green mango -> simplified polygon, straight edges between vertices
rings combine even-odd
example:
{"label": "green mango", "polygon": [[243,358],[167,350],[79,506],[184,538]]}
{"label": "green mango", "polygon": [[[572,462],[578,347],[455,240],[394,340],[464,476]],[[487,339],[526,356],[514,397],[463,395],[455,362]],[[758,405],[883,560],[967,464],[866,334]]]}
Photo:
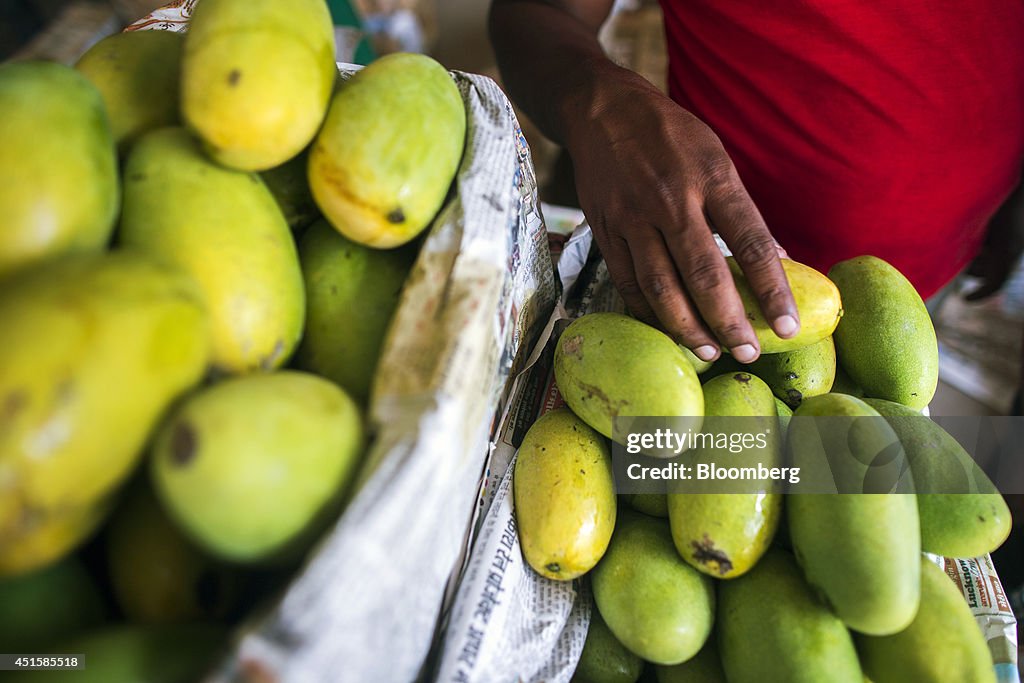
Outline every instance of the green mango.
{"label": "green mango", "polygon": [[173,400],[200,380],[209,358],[208,321],[199,292],[190,278],[138,254],[121,251],[105,254],[65,256],[11,276],[0,290],[0,405],[0,510],[0,575],[33,569],[56,559],[90,534],[103,515],[104,500],[126,478],[140,458],[149,433]]}
{"label": "green mango", "polygon": [[184,34],[170,31],[154,30],[115,33],[97,42],[78,61],[75,68],[91,81],[101,94],[109,117],[113,136],[122,153],[126,152],[134,140],[144,133],[160,127],[175,125],[179,122],[179,88],[182,56],[185,39]]}
{"label": "green mango", "polygon": [[664,521],[622,508],[608,550],[591,574],[594,598],[601,615],[616,638],[632,652],[650,662],[666,665],[678,664],[696,655],[709,637],[714,619],[714,593],[710,578],[698,572],[680,558],[673,545],[670,529]]}
{"label": "green mango", "polygon": [[582,575],[594,567],[606,551],[615,525],[616,501],[609,448],[602,437],[566,408],[545,413],[531,426],[518,450],[513,481],[517,524],[524,557],[535,571],[549,579],[570,580]]}
{"label": "green mango", "polygon": [[255,172],[272,168],[293,158],[310,143],[323,122],[336,77],[334,29],[328,5],[322,0],[205,0],[196,6],[189,23],[182,65],[181,100],[182,116],[188,127],[200,137],[208,154],[222,166]]}
{"label": "green mango", "polygon": [[132,622],[153,624],[195,621],[211,621],[224,619],[241,597],[241,585],[238,571],[213,560],[186,538],[163,510],[148,486],[136,485],[119,505],[108,527],[106,541],[106,556],[111,586],[121,612]]}
{"label": "green mango", "polygon": [[697,655],[683,663],[672,666],[655,666],[655,672],[657,683],[727,683],[714,637],[709,640]]}
{"label": "green mango", "polygon": [[795,412],[787,428],[787,443],[791,464],[800,468],[802,491],[848,493],[913,492],[914,488],[906,456],[896,434],[886,420],[860,399],[842,394],[824,394],[806,399]]}
{"label": "green mango", "polygon": [[926,307],[912,284],[895,268],[881,259],[871,256],[861,256],[838,263],[828,273],[841,292],[845,313],[834,335],[838,357],[843,368],[854,382],[863,388],[867,396],[886,399],[917,409],[926,407],[934,395],[938,380],[938,351],[936,334]]}
{"label": "green mango", "polygon": [[696,373],[699,375],[703,374],[714,366],[714,361],[706,361],[702,360],[698,357],[687,347],[680,345],[682,351],[687,360],[693,367]]}
{"label": "green mango", "polygon": [[78,558],[72,556],[46,568],[26,575],[0,581],[0,652],[11,653],[45,652],[57,641],[83,629],[93,627],[105,621],[107,610],[95,581]]}
{"label": "green mango", "polygon": [[832,334],[843,314],[840,292],[830,280],[813,268],[789,259],[782,259],[781,263],[794,298],[800,318],[800,329],[794,337],[787,339],[778,338],[764,317],[759,301],[737,261],[731,255],[726,260],[745,310],[746,316],[756,334],[762,353],[771,354],[793,351],[818,342]]}
{"label": "green mango", "polygon": [[582,654],[570,683],[636,683],[643,670],[643,660],[623,646],[614,636],[595,607],[591,611],[591,618]]}
{"label": "green mango", "polygon": [[792,409],[780,399],[776,398],[775,400],[778,420],[779,420],[780,430],[784,438],[788,433],[788,429],[793,413]]}
{"label": "green mango", "polygon": [[222,558],[240,562],[289,559],[308,548],[317,532],[336,516],[341,498],[360,461],[363,437],[359,410],[351,398],[329,381],[296,370],[231,378],[196,393],[180,404],[155,438],[150,468],[156,491],[171,516],[200,546]]}
{"label": "green mango", "polygon": [[227,634],[222,627],[205,624],[182,624],[178,625],[146,626],[121,625],[84,633],[64,641],[55,648],[54,652],[83,655],[85,665],[83,669],[21,672],[12,678],[12,683],[172,683],[201,680],[227,644]]}
{"label": "green mango", "polygon": [[554,357],[554,373],[559,390],[567,405],[588,424],[606,437],[612,438],[613,418],[623,416],[663,416],[688,418],[687,427],[699,430],[704,408],[700,384],[695,371],[677,344],[662,332],[630,317],[613,313],[592,313],[576,319],[563,332],[557,342]]}
{"label": "green mango", "polygon": [[17,62],[0,65],[0,109],[3,113],[3,123],[0,127],[0,214],[3,218],[3,229],[0,233],[0,278],[20,268],[57,254],[96,252],[106,247],[113,230],[119,203],[119,189],[116,150],[101,95],[86,78],[68,66],[47,62]]}
{"label": "green mango", "polygon": [[[747,493],[689,493],[668,495],[668,509],[673,541],[680,555],[693,567],[716,578],[734,578],[750,570],[767,550],[778,527],[782,509],[781,494],[770,491]],[[704,429],[711,433],[765,434],[769,441],[765,449],[753,448],[741,453],[711,448],[692,450],[687,454],[693,461],[742,466],[761,464],[768,468],[781,466],[782,450],[778,432],[775,402],[771,389],[761,380],[746,372],[717,376],[703,386],[705,411]]]}
{"label": "green mango", "polygon": [[865,399],[866,403],[886,418],[903,444],[918,493],[917,498],[921,527],[921,542],[923,551],[949,557],[974,557],[993,552],[1008,538],[1012,524],[1011,513],[1004,499],[984,472],[958,442],[930,418],[900,404],[880,399]]}
{"label": "green mango", "polygon": [[125,167],[124,205],[120,233],[121,244],[148,252],[188,272],[201,286],[211,316],[214,368],[220,373],[238,373],[279,367],[288,359],[301,337],[305,311],[302,276],[292,235],[271,194],[257,175],[225,169],[208,160],[188,133],[180,128],[164,128],[145,135],[134,145]]}
{"label": "green mango", "polygon": [[851,629],[870,635],[886,635],[899,632],[909,624],[917,611],[920,598],[920,575],[918,560],[921,551],[920,526],[915,496],[906,494],[806,494],[788,496],[786,504],[790,540],[797,558],[810,584],[817,588],[842,621]]}
{"label": "green mango", "polygon": [[804,398],[827,393],[831,390],[836,372],[836,357],[834,343],[831,336],[816,343],[792,351],[774,354],[763,354],[750,365],[750,371],[765,381],[776,395],[792,408],[798,407]]}
{"label": "green mango", "polygon": [[668,518],[668,508],[667,497],[665,494],[643,493],[638,494],[621,494],[626,503],[635,510],[654,517]]}
{"label": "green mango", "polygon": [[931,683],[996,683],[996,677],[991,655],[985,637],[958,588],[945,572],[926,558],[920,558],[921,605],[917,615],[907,628],[895,634],[882,637],[857,636],[857,644],[865,673],[876,683],[926,682]]}
{"label": "green mango", "polygon": [[313,145],[309,160],[309,184],[318,206],[334,228],[353,241],[377,248],[391,248],[409,242],[425,229],[442,206],[461,160],[466,128],[465,110],[458,88],[444,67],[425,55],[399,53],[381,57],[343,83],[332,99],[326,120]]}
{"label": "green mango", "polygon": [[300,233],[320,217],[320,212],[313,199],[307,180],[308,149],[281,165],[262,172],[260,176],[273,196],[293,233]]}
{"label": "green mango", "polygon": [[304,234],[299,244],[299,252],[306,289],[306,329],[296,356],[297,366],[325,377],[337,383],[363,405],[368,402],[379,357],[392,316],[398,305],[403,286],[416,255],[415,251],[407,249],[385,251],[372,249],[353,242],[336,232],[321,219]]}
{"label": "green mango", "polygon": [[835,378],[831,389],[831,393],[844,394],[859,398],[864,398],[864,390],[854,382],[844,370],[840,364],[837,364]]}
{"label": "green mango", "polygon": [[[722,664],[730,683],[862,683],[862,674],[852,637],[841,621],[816,597],[791,556],[784,551],[774,550],[765,556],[751,572],[735,580],[719,584],[718,643]],[[875,583],[858,586],[866,594],[875,588]]]}

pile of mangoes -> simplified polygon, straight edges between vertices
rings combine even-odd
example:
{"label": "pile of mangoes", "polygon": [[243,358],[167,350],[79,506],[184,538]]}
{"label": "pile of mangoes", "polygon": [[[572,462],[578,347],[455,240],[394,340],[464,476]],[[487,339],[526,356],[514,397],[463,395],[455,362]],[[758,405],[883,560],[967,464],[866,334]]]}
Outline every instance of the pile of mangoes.
{"label": "pile of mangoes", "polygon": [[[746,367],[727,357],[705,364],[658,330],[622,314],[592,313],[574,320],[558,337],[554,352],[554,378],[567,407],[544,414],[526,434],[516,457],[513,487],[519,535],[525,560],[541,576],[560,581],[588,575],[594,601],[590,630],[574,680],[583,683],[634,683],[649,661],[661,683],[690,681],[739,683],[792,682],[959,683],[996,680],[986,642],[958,588],[923,552],[946,556],[972,557],[996,550],[1010,532],[1010,513],[1003,499],[958,442],[919,412],[933,397],[938,381],[937,341],[928,313],[912,284],[890,264],[867,255],[834,265],[827,277],[799,263],[783,260],[803,324],[795,340],[778,339],[763,320],[752,292],[733,261],[729,266],[765,354]],[[815,442],[863,456],[861,481],[879,445],[897,444],[921,493],[844,493],[783,493],[768,486],[754,492],[651,493],[616,496],[609,439],[624,439],[612,430],[615,418],[685,415],[694,430],[738,429],[735,416],[766,423],[766,448],[757,457],[778,465],[801,456]],[[800,416],[873,417],[834,439],[800,429]],[[973,493],[943,479],[942,461],[975,470]],[[743,456],[702,447],[683,455],[724,459]]]}
{"label": "pile of mangoes", "polygon": [[[293,568],[340,511],[365,449],[364,417],[383,341],[423,232],[444,202],[462,156],[467,117],[457,85],[444,67],[423,55],[384,56],[349,79],[338,78],[332,21],[325,1],[205,0],[197,6],[187,34],[149,31],[113,35],[97,43],[74,68],[42,61],[0,65],[0,435],[0,619],[0,652],[42,651],[114,611],[137,625],[224,620],[252,602],[244,576]],[[98,642],[146,644],[147,634],[103,637]],[[117,606],[103,605],[96,577]],[[158,680],[138,671],[130,679]],[[98,658],[88,668],[102,677]]]}

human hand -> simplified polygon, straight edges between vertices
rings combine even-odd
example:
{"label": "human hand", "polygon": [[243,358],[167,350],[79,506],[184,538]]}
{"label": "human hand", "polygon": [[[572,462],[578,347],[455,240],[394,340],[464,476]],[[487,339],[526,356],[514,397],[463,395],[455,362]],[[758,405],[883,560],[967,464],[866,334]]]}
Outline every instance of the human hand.
{"label": "human hand", "polygon": [[592,94],[586,119],[567,132],[566,143],[573,161],[579,198],[613,280],[631,312],[639,319],[659,327],[705,361],[719,357],[721,344],[741,363],[756,360],[761,349],[712,232],[717,231],[732,251],[748,279],[766,318],[780,338],[790,338],[799,331],[799,314],[779,259],[781,253],[716,134],[705,124],[673,102],[641,77],[618,79],[604,91]]}

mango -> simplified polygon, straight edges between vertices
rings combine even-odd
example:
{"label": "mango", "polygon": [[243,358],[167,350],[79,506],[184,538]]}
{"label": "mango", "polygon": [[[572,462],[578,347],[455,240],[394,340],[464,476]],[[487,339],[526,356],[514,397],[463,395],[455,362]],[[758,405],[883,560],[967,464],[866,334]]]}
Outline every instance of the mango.
{"label": "mango", "polygon": [[531,426],[518,450],[513,481],[516,518],[524,557],[533,569],[543,576],[558,580],[571,580],[592,569],[606,552],[615,525],[616,501],[609,449],[602,437],[566,408],[547,412]]}
{"label": "mango", "polygon": [[619,513],[615,531],[606,554],[592,572],[592,587],[595,601],[602,617],[615,637],[632,652],[650,662],[665,665],[678,664],[696,655],[708,639],[714,619],[715,598],[710,579],[684,562],[674,548],[669,527],[664,521],[622,508]]}
{"label": "mango", "polygon": [[200,380],[209,358],[208,322],[199,291],[188,277],[135,252],[119,251],[108,254],[67,256],[10,277],[0,290],[0,407],[0,515],[0,567],[23,563],[12,556],[14,547],[22,545],[22,560],[51,561],[94,528],[95,514],[85,511],[110,493],[132,470],[151,431],[173,399]]}
{"label": "mango", "polygon": [[830,393],[805,399],[795,412],[787,430],[787,446],[792,464],[801,468],[801,483],[804,491],[850,493],[882,493],[893,492],[912,493],[914,488],[907,458],[898,437],[886,420],[860,399],[850,396]]}
{"label": "mango", "polygon": [[[781,494],[770,490],[750,493],[689,493],[668,495],[668,509],[673,541],[680,555],[694,568],[716,578],[734,578],[750,570],[767,550],[778,526],[782,510]],[[761,464],[768,468],[782,466],[782,451],[772,390],[762,381],[746,372],[717,376],[704,385],[705,430],[711,433],[765,433],[769,443],[766,449],[753,448],[741,453],[711,448],[703,448],[690,451],[693,461],[742,466]]]}
{"label": "mango", "polygon": [[843,313],[843,302],[840,297],[840,292],[830,280],[813,268],[789,259],[782,259],[781,261],[797,306],[801,326],[797,335],[789,339],[780,339],[765,320],[758,301],[739,265],[733,257],[726,258],[748,320],[753,328],[761,348],[761,353],[772,354],[793,351],[821,341],[833,333]]}
{"label": "mango", "polygon": [[785,436],[787,434],[790,421],[794,411],[785,403],[781,399],[775,398],[777,414],[779,421],[781,433]]}
{"label": "mango", "polygon": [[560,334],[554,354],[554,373],[559,390],[567,405],[589,425],[605,436],[612,438],[613,418],[623,416],[651,416],[688,417],[687,427],[699,429],[704,409],[701,387],[695,372],[678,345],[662,332],[637,320],[616,313],[594,313],[577,318]]}
{"label": "mango", "polygon": [[50,62],[18,62],[0,65],[0,109],[3,113],[3,124],[0,128],[0,212],[4,227],[0,234],[0,276],[58,254],[102,251],[110,239],[118,211],[119,195],[116,150],[101,95],[83,75],[68,67]]}
{"label": "mango", "polygon": [[308,149],[285,163],[262,172],[260,176],[277,203],[280,210],[293,233],[299,234],[320,217],[320,212],[314,201],[307,181]]}
{"label": "mango", "polygon": [[858,398],[864,398],[864,390],[854,382],[844,370],[840,364],[837,363],[835,377],[830,393],[846,394]]}
{"label": "mango", "polygon": [[700,375],[706,372],[714,366],[714,361],[705,361],[696,356],[690,349],[684,346],[680,345],[682,351],[687,360],[693,367],[696,373]]}
{"label": "mango", "polygon": [[638,494],[621,494],[626,503],[635,510],[651,516],[664,518],[668,518],[668,508],[667,497],[665,494],[643,493]]}
{"label": "mango", "polygon": [[54,565],[26,575],[0,581],[0,652],[44,652],[57,641],[83,629],[95,626],[105,621],[107,610],[96,582],[78,558],[69,557]]}
{"label": "mango", "polygon": [[710,638],[698,654],[685,662],[672,666],[655,666],[655,672],[657,683],[727,683],[714,638]]}
{"label": "mango", "polygon": [[923,551],[949,557],[974,557],[993,552],[1008,538],[1012,524],[1011,513],[1004,499],[984,472],[958,442],[930,418],[900,404],[879,399],[864,400],[886,418],[903,444],[918,493],[917,498],[921,527],[921,542]]}
{"label": "mango", "polygon": [[305,284],[307,309],[304,336],[296,355],[296,366],[335,381],[363,405],[368,401],[379,358],[392,316],[398,305],[403,286],[416,255],[414,251],[407,249],[385,251],[375,250],[353,242],[338,233],[321,219],[304,234],[299,244],[299,252]]}
{"label": "mango", "polygon": [[86,664],[85,669],[20,672],[18,676],[11,678],[12,683],[107,683],[177,683],[200,680],[227,644],[227,634],[221,626],[195,623],[191,624],[151,626],[123,625],[112,626],[80,634],[62,641],[55,646],[54,652],[81,654]]}
{"label": "mango", "polygon": [[827,393],[831,390],[836,372],[836,354],[833,340],[830,336],[814,344],[792,351],[774,354],[763,354],[749,366],[749,370],[765,381],[774,393],[779,398],[792,408],[798,407],[804,398]]}
{"label": "mango", "polygon": [[232,378],[198,392],[183,402],[156,435],[150,468],[156,491],[170,515],[194,541],[221,558],[241,562],[279,560],[304,551],[315,538],[309,537],[337,514],[340,499],[359,464],[363,438],[360,414],[353,400],[333,383],[309,374],[290,370]]}
{"label": "mango", "polygon": [[24,514],[17,522],[17,526],[11,531],[0,536],[0,578],[13,577],[40,570],[60,560],[91,538],[110,512],[115,496],[111,495],[91,504],[59,509],[55,511],[34,511]]}
{"label": "mango", "polygon": [[354,242],[377,248],[392,248],[409,242],[425,229],[440,209],[460,163],[466,130],[465,109],[458,89],[445,68],[425,55],[394,54],[381,57],[343,83],[333,97],[327,116],[310,152],[308,181],[316,203],[334,228]]}
{"label": "mango", "polygon": [[302,276],[290,231],[272,196],[257,175],[224,169],[205,158],[196,142],[183,129],[167,128],[147,134],[136,143],[126,162],[123,213],[120,231],[121,243],[147,252],[189,273],[199,284],[211,315],[214,369],[221,373],[236,373],[280,367],[292,353],[302,333],[305,306]]}
{"label": "mango", "polygon": [[111,586],[121,612],[132,622],[152,624],[223,619],[238,601],[241,585],[237,571],[214,561],[188,540],[164,512],[148,485],[134,487],[119,505],[108,528],[106,540],[106,555]]}
{"label": "mango", "polygon": [[608,628],[597,609],[593,608],[591,612],[591,618],[583,650],[576,669],[570,683],[636,683],[643,671],[643,660],[625,648],[615,637]]}
{"label": "mango", "polygon": [[857,636],[857,644],[865,673],[876,683],[905,683],[910,681],[933,683],[995,683],[996,677],[986,640],[963,596],[945,572],[926,558],[921,558],[921,606],[912,623],[899,633],[882,637]]}
{"label": "mango", "polygon": [[327,4],[321,0],[206,0],[196,6],[190,22],[182,61],[181,114],[188,128],[199,136],[207,153],[222,166],[256,172],[274,167],[291,159],[310,143],[324,119],[337,74],[333,24]]}
{"label": "mango", "polygon": [[[719,584],[718,643],[722,663],[729,683],[861,683],[863,679],[852,637],[843,624],[814,594],[803,578],[793,557],[781,550],[773,550],[765,556],[751,572],[735,580]],[[875,589],[874,583],[858,587],[866,594]]]}
{"label": "mango", "polygon": [[889,635],[905,629],[915,617],[920,600],[920,527],[915,496],[906,494],[862,494],[856,495],[805,494],[788,496],[786,503],[790,539],[796,556],[810,584],[819,590],[840,619],[851,629],[870,635]]}
{"label": "mango", "polygon": [[828,273],[841,292],[846,312],[834,335],[838,356],[843,368],[854,382],[863,388],[867,396],[889,400],[920,410],[929,404],[936,390],[938,379],[938,351],[935,331],[924,303],[912,284],[893,266],[874,256],[861,256],[836,264]]}
{"label": "mango", "polygon": [[108,36],[91,47],[78,61],[74,67],[93,83],[102,96],[110,122],[114,139],[123,154],[142,133],[161,127],[175,125],[179,122],[179,88],[182,56],[185,38],[181,33],[158,30],[144,30],[116,33]]}

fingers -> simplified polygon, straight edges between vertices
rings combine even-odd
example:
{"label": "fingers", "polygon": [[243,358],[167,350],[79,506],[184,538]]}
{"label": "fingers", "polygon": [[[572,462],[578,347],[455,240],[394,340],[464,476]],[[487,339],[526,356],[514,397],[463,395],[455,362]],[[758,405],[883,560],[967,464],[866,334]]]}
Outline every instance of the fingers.
{"label": "fingers", "polygon": [[707,224],[698,202],[688,202],[684,219],[685,226],[678,236],[670,240],[668,244],[671,255],[684,281],[689,294],[707,325],[717,338],[739,362],[748,363],[756,359],[761,351],[755,334],[746,317],[743,305],[736,290],[732,276]]}
{"label": "fingers", "polygon": [[772,237],[762,217],[730,164],[726,177],[710,186],[705,201],[705,209],[711,222],[728,245],[750,284],[765,318],[780,338],[791,338],[799,332],[800,323],[797,308],[780,260],[780,248]]}
{"label": "fingers", "polygon": [[635,318],[655,327],[659,326],[658,318],[648,303],[638,284],[629,245],[624,239],[616,236],[610,236],[603,240],[599,240],[605,244],[600,245],[611,278],[629,311]]}
{"label": "fingers", "polygon": [[696,308],[684,289],[675,264],[660,232],[652,226],[637,229],[631,237],[630,248],[638,288],[664,330],[675,340],[691,349],[701,360],[710,361],[718,357],[720,353],[717,340],[702,320]]}

